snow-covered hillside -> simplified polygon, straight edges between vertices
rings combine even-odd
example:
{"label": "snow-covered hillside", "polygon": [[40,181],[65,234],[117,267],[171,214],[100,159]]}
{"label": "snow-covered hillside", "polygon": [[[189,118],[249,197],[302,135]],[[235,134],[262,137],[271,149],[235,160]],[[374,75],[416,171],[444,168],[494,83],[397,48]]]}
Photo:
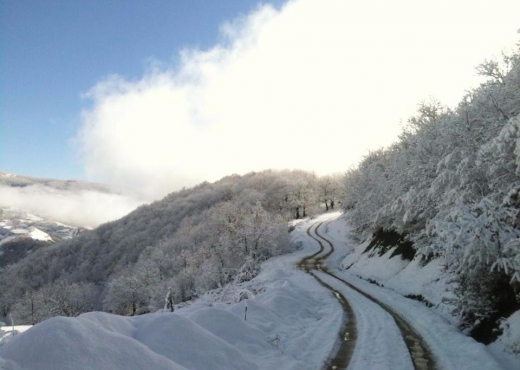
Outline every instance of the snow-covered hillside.
{"label": "snow-covered hillside", "polygon": [[81,229],[43,218],[26,211],[13,208],[0,207],[0,245],[6,242],[11,241],[19,237],[27,237],[35,240],[48,241],[53,242],[65,239],[69,239],[78,233]]}
{"label": "snow-covered hillside", "polygon": [[100,184],[85,181],[73,180],[63,180],[39,178],[14,174],[0,171],[0,186],[16,187],[20,188],[38,185],[57,190],[75,191],[88,190],[107,193],[112,191],[105,186]]}
{"label": "snow-covered hillside", "polygon": [[[132,370],[137,369],[241,369],[319,369],[333,349],[342,318],[342,313],[338,302],[312,278],[295,268],[296,262],[316,247],[306,242],[303,249],[288,255],[271,259],[263,264],[261,274],[249,282],[231,286],[206,295],[197,301],[178,309],[174,313],[160,312],[133,317],[126,317],[97,312],[84,314],[76,318],[57,317],[42,322],[0,347],[0,357],[4,369],[51,369],[55,370],[82,369]],[[234,303],[242,298],[249,299]],[[245,308],[247,302],[247,318]]]}
{"label": "snow-covered hillside", "polygon": [[[175,302],[190,300],[231,281],[243,268],[256,270],[259,263],[272,256],[287,252],[289,247],[287,221],[297,211],[303,213],[303,203],[307,213],[319,207],[316,201],[309,203],[308,194],[316,178],[303,171],[264,171],[243,176],[229,176],[213,184],[205,183],[175,192],[161,200],[139,208],[122,218],[58,243],[51,248],[41,248],[35,253],[31,253],[3,273],[0,280],[6,282],[0,292],[0,303],[4,308],[3,315],[12,312],[16,320],[35,322],[58,315],[68,316],[95,310],[121,314],[154,312],[163,306],[164,295],[169,287],[173,288]],[[85,311],[71,313],[70,306],[77,307],[78,300],[83,301],[84,294],[72,288],[67,299],[63,297],[63,287],[78,284],[83,288],[93,291],[96,297],[89,305],[77,308]],[[34,294],[42,299],[42,303],[33,307]],[[124,294],[128,286],[132,287],[132,294]]]}
{"label": "snow-covered hillside", "polygon": [[51,220],[43,218],[26,211],[13,208],[0,207],[0,269],[13,264],[23,259],[37,249],[62,240],[69,239],[81,232],[81,228],[70,226]]}

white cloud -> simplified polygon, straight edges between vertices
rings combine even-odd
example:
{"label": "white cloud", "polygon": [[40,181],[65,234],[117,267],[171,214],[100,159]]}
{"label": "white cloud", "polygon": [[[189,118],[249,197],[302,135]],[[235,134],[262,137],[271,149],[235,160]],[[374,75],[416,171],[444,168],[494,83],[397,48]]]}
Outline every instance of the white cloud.
{"label": "white cloud", "polygon": [[248,16],[222,26],[223,41],[209,50],[183,50],[179,66],[169,69],[150,69],[139,81],[130,81],[114,76],[98,83],[89,93],[94,105],[83,113],[83,125],[79,134],[87,174],[92,178],[135,188],[153,198],[204,180],[212,181],[226,175],[270,168],[302,168],[324,173],[342,171],[359,160],[367,151],[393,142],[400,130],[399,121],[413,114],[418,102],[431,96],[453,106],[467,89],[477,82],[473,67],[517,41],[519,1],[390,1],[298,0],[290,2],[279,11],[264,5]]}
{"label": "white cloud", "polygon": [[57,190],[49,187],[37,185],[22,187],[0,186],[0,207],[12,207],[33,213],[45,218],[74,226],[93,228],[100,224],[120,218],[132,211],[144,202],[126,196],[89,190],[73,191]]}

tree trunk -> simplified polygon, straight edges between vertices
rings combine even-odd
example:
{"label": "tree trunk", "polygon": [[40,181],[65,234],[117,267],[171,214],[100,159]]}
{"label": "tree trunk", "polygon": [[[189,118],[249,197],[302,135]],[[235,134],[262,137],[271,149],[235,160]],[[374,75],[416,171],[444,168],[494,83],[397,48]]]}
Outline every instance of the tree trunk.
{"label": "tree trunk", "polygon": [[31,297],[31,319],[32,325],[35,325],[34,310],[34,300],[32,296]]}
{"label": "tree trunk", "polygon": [[170,294],[169,300],[170,310],[170,312],[174,312],[174,305],[173,298]]}
{"label": "tree trunk", "polygon": [[330,206],[332,210],[333,208],[334,210],[334,200],[331,200]]}
{"label": "tree trunk", "polygon": [[300,207],[296,207],[296,211],[295,218],[298,219],[300,218],[300,214],[299,211]]}
{"label": "tree trunk", "polygon": [[303,218],[307,217],[306,216],[306,208],[307,207],[303,206]]}
{"label": "tree trunk", "polygon": [[330,210],[329,209],[328,203],[329,202],[325,201],[326,211]]}

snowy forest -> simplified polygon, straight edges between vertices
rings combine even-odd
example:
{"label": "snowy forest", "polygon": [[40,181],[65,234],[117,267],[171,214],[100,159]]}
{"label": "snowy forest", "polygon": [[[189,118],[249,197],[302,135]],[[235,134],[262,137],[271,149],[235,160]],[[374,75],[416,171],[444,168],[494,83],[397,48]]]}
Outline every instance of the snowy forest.
{"label": "snowy forest", "polygon": [[324,209],[333,208],[342,197],[342,175],[318,177],[311,173],[302,171],[269,171],[228,176],[213,184],[203,183],[197,186],[172,193],[160,201],[141,207],[119,220],[104,224],[94,230],[84,232],[75,238],[35,250],[19,262],[3,268],[0,283],[1,316],[12,315],[15,321],[33,324],[54,316],[76,316],[84,312],[99,310],[125,315],[132,315],[155,311],[164,306],[164,300],[170,289],[173,301],[177,303],[193,299],[208,291],[230,282],[250,279],[258,273],[260,263],[268,258],[291,250],[287,225],[290,219],[304,217]]}
{"label": "snowy forest", "polygon": [[391,230],[400,234],[413,243],[416,256],[420,256],[425,264],[433,258],[444,257],[446,271],[455,275],[458,283],[456,290],[458,313],[464,327],[477,337],[480,331],[489,331],[499,317],[506,317],[520,308],[520,61],[518,45],[516,51],[503,55],[498,59],[485,61],[477,69],[478,74],[485,78],[485,82],[465,95],[456,108],[451,109],[436,101],[425,102],[420,105],[417,115],[409,119],[397,142],[388,148],[370,152],[357,167],[346,172],[344,187],[345,193],[344,206],[350,213],[350,220],[359,234],[367,236],[378,231],[382,232]]}

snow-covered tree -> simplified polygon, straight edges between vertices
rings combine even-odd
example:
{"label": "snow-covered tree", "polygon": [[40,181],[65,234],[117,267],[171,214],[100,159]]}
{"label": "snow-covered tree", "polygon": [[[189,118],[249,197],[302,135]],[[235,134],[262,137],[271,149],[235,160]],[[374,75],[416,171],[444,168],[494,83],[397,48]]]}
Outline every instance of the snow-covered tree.
{"label": "snow-covered tree", "polygon": [[476,71],[487,79],[477,88],[468,92],[457,107],[452,110],[433,100],[420,104],[417,114],[409,120],[397,142],[388,148],[369,153],[356,168],[349,169],[344,180],[345,195],[343,206],[349,213],[351,221],[358,231],[367,236],[378,230],[389,229],[401,234],[413,242],[420,256],[445,258],[447,271],[458,277],[459,287],[457,291],[462,319],[470,328],[504,310],[504,306],[516,307],[520,304],[518,275],[519,258],[520,203],[518,194],[520,185],[520,44],[514,51],[496,60],[483,62]]}
{"label": "snow-covered tree", "polygon": [[99,292],[97,287],[90,283],[77,283],[64,280],[56,280],[55,282],[46,285],[37,291],[29,290],[24,293],[12,310],[18,322],[34,324],[48,318],[55,316],[64,316],[73,317],[92,310],[96,304],[96,298]]}
{"label": "snow-covered tree", "polygon": [[333,209],[337,202],[341,200],[343,196],[343,176],[339,174],[329,175],[320,177],[317,182],[317,193],[319,201],[325,205],[326,211]]}

